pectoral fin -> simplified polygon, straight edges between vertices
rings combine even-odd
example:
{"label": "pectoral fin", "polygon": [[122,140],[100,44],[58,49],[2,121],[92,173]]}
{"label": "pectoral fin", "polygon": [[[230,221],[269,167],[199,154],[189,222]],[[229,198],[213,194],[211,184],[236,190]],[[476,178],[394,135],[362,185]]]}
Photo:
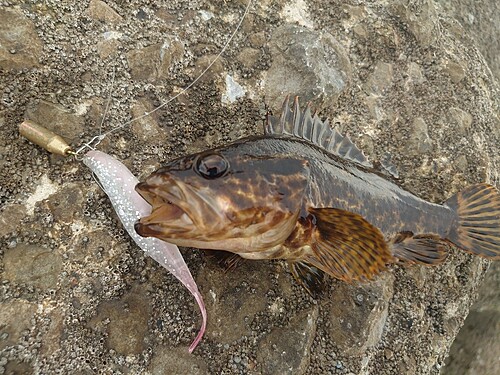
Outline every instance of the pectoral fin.
{"label": "pectoral fin", "polygon": [[312,208],[308,211],[313,215],[316,222],[316,227],[312,235],[311,253],[307,255],[305,260],[312,265],[324,271],[334,277],[348,282],[356,280],[369,279],[386,268],[386,264],[393,260],[392,255],[381,231],[359,215],[351,212],[333,208]]}

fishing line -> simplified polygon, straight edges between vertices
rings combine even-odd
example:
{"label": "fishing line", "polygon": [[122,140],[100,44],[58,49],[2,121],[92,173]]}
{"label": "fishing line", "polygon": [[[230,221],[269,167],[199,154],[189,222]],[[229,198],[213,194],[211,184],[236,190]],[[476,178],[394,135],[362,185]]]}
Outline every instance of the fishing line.
{"label": "fishing line", "polygon": [[[78,159],[78,156],[86,149],[94,150],[101,142],[105,138],[109,135],[130,126],[132,123],[149,116],[167,105],[189,90],[197,83],[224,53],[241,27],[244,20],[248,14],[253,1],[254,0],[248,0],[245,10],[236,27],[217,55],[203,71],[187,86],[179,92],[157,107],[150,111],[146,111],[144,114],[134,118],[123,124],[103,133],[102,132],[103,124],[108,111],[111,98],[111,89],[99,130],[99,134],[90,139],[88,142],[82,144],[76,151],[71,153]],[[114,83],[115,75],[113,70],[113,76],[112,83]]]}

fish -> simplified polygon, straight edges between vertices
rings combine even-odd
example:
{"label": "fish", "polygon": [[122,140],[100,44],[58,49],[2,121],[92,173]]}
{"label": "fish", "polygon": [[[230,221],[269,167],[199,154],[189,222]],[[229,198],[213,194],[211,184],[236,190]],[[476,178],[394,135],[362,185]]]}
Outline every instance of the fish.
{"label": "fish", "polygon": [[494,186],[484,183],[470,185],[441,204],[429,202],[402,188],[396,179],[371,163],[354,143],[312,110],[310,103],[302,110],[297,97],[291,104],[288,97],[279,116],[268,115],[264,125],[264,134],[240,139],[231,144],[178,158],[159,168],[134,188],[152,207],[151,214],[140,218],[135,225],[136,232],[143,237],[155,237],[179,246],[226,251],[246,259],[282,259],[288,262],[292,275],[311,293],[322,286],[324,273],[346,282],[370,280],[384,270],[392,263],[436,265],[444,261],[452,246],[491,260],[500,260],[500,193]]}
{"label": "fish", "polygon": [[151,212],[151,208],[133,188],[140,182],[128,169],[124,164],[104,152],[93,150],[85,154],[82,161],[96,176],[102,189],[108,196],[121,222],[126,230],[139,247],[148,255],[155,260],[178,279],[191,293],[197,302],[202,316],[202,327],[187,351],[192,353],[201,340],[206,329],[207,319],[206,308],[201,294],[177,246],[160,240],[156,238],[143,238],[136,233],[134,226],[138,217],[147,215]]}

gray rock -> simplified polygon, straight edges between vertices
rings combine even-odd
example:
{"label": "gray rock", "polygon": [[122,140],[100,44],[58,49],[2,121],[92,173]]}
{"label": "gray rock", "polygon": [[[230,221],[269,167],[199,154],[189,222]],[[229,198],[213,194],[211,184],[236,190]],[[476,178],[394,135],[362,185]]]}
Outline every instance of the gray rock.
{"label": "gray rock", "polygon": [[21,300],[13,300],[0,304],[0,320],[2,323],[0,327],[0,350],[3,350],[8,347],[17,344],[25,332],[29,331],[32,327],[32,320],[36,311],[36,305],[27,301]]}
{"label": "gray rock", "polygon": [[18,204],[5,205],[0,213],[0,237],[1,237],[14,231],[18,228],[20,224],[22,219],[26,216],[26,209],[24,205]]}
{"label": "gray rock", "polygon": [[266,374],[305,374],[310,360],[310,351],[316,330],[316,323],[318,315],[318,308],[315,307],[308,311],[305,311],[293,317],[289,324],[284,327],[274,329],[260,340],[257,349],[257,358],[259,373]]}
{"label": "gray rock", "polygon": [[172,38],[167,38],[163,43],[159,43],[135,50],[128,53],[127,56],[133,79],[140,81],[148,81],[152,82],[167,78],[169,70],[173,64],[183,56],[184,52],[182,44],[178,41]]}
{"label": "gray rock", "polygon": [[122,355],[139,354],[146,348],[146,342],[145,338],[148,330],[148,322],[151,312],[151,302],[147,296],[145,288],[141,286],[137,286],[118,300],[106,301],[101,302],[98,308],[98,314],[92,318],[89,324],[89,328],[100,331],[107,331],[107,347]]}
{"label": "gray rock", "polygon": [[194,357],[181,348],[164,347],[166,348],[159,348],[155,352],[151,360],[151,363],[148,369],[153,375],[174,374],[183,374],[202,375],[207,374],[208,368],[205,362],[201,359]]}
{"label": "gray rock", "polygon": [[68,142],[76,141],[83,131],[84,127],[84,118],[75,114],[74,112],[65,108],[59,104],[45,101],[31,102],[27,107],[25,117],[30,120],[65,138]]}
{"label": "gray rock", "polygon": [[344,354],[361,356],[380,342],[386,324],[389,306],[388,302],[392,297],[394,279],[389,275],[384,275],[375,281],[355,288],[342,284],[333,292],[325,307],[328,311],[328,332],[337,349]]}
{"label": "gray rock", "polygon": [[264,92],[273,108],[279,108],[285,94],[300,95],[306,101],[322,98],[329,98],[329,104],[344,91],[349,84],[351,69],[348,57],[342,46],[328,32],[320,32],[294,25],[285,25],[274,30],[270,43],[272,58],[272,64],[266,75],[264,83]]}
{"label": "gray rock", "polygon": [[258,49],[252,48],[244,48],[238,55],[238,59],[245,67],[250,68],[256,64],[258,59],[259,58],[261,53]]}
{"label": "gray rock", "polygon": [[256,314],[264,312],[267,308],[267,304],[265,298],[255,298],[259,296],[263,296],[268,292],[270,283],[269,274],[273,272],[271,265],[265,265],[257,268],[248,261],[239,266],[238,272],[221,273],[221,268],[205,267],[196,280],[199,285],[205,285],[205,289],[208,293],[205,300],[208,314],[214,318],[208,321],[208,336],[220,343],[229,344],[243,336],[252,334],[251,323]]}
{"label": "gray rock", "polygon": [[406,24],[418,43],[423,47],[427,47],[433,44],[440,37],[440,32],[438,14],[434,2],[431,0],[402,0],[398,1],[394,1],[389,8],[400,20]]}
{"label": "gray rock", "polygon": [[90,17],[96,20],[102,21],[108,23],[116,23],[121,22],[123,18],[110,6],[104,2],[99,0],[91,0],[87,9],[86,14]]}
{"label": "gray rock", "polygon": [[37,34],[33,23],[30,19],[26,17],[20,9],[2,7],[0,10],[0,69],[5,70],[19,70],[38,66],[42,51],[43,45]]}
{"label": "gray rock", "polygon": [[410,137],[408,145],[408,150],[413,153],[426,153],[432,151],[433,145],[433,140],[429,137],[427,124],[423,118],[419,117],[413,121],[413,131]]}
{"label": "gray rock", "polygon": [[438,5],[443,8],[448,15],[455,18],[458,22],[457,27],[461,36],[472,39],[477,42],[475,45],[479,50],[486,60],[493,74],[496,78],[497,82],[500,81],[500,55],[498,52],[500,48],[499,28],[500,20],[500,4],[498,1],[482,0],[439,0]]}
{"label": "gray rock", "polygon": [[370,76],[365,84],[365,89],[367,93],[374,94],[378,96],[383,95],[386,90],[390,89],[393,79],[393,69],[392,64],[387,63],[383,62],[379,62],[375,67],[373,72]]}
{"label": "gray rock", "polygon": [[459,108],[451,107],[449,110],[449,120],[450,124],[454,127],[454,131],[463,136],[467,136],[473,121],[471,114]]}
{"label": "gray rock", "polygon": [[73,205],[80,208],[83,204],[82,184],[69,183],[55,193],[48,197],[45,203],[49,209],[55,222],[58,223],[64,222],[65,223],[72,223],[82,215],[82,212],[67,209]]}
{"label": "gray rock", "polygon": [[33,287],[38,288],[43,292],[57,287],[58,278],[62,269],[62,259],[58,252],[47,249],[34,245],[19,244],[15,247],[6,251],[3,258],[4,264],[4,279],[12,283],[20,284],[24,283]]}

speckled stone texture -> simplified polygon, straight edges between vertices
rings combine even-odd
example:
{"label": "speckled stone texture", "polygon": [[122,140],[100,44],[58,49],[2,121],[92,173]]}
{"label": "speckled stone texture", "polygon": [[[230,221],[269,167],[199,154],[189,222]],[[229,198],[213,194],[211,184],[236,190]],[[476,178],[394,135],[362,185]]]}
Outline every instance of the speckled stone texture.
{"label": "speckled stone texture", "polygon": [[[124,232],[108,200],[82,162],[50,155],[18,136],[17,125],[27,117],[63,135],[75,148],[98,133],[108,96],[113,99],[102,129],[109,130],[155,107],[189,84],[213,60],[244,11],[245,1],[86,1],[50,0],[42,2],[6,0],[0,10],[0,273],[0,373],[233,374],[439,374],[490,263],[455,250],[443,266],[432,268],[395,266],[371,283],[350,286],[330,279],[322,295],[315,301],[296,285],[283,262],[246,262],[227,274],[209,253],[194,249],[181,249],[208,307],[207,335],[191,356],[186,352],[201,322],[194,299],[177,280],[139,250]],[[323,116],[350,136],[371,160],[390,160],[398,167],[401,185],[429,201],[440,202],[468,184],[485,181],[499,185],[500,136],[498,87],[464,19],[454,1],[410,0],[358,1],[257,0],[230,47],[191,91],[159,110],[105,139],[98,148],[120,159],[140,180],[167,160],[260,132],[266,111],[278,112],[280,99],[289,92],[313,101]]]}

